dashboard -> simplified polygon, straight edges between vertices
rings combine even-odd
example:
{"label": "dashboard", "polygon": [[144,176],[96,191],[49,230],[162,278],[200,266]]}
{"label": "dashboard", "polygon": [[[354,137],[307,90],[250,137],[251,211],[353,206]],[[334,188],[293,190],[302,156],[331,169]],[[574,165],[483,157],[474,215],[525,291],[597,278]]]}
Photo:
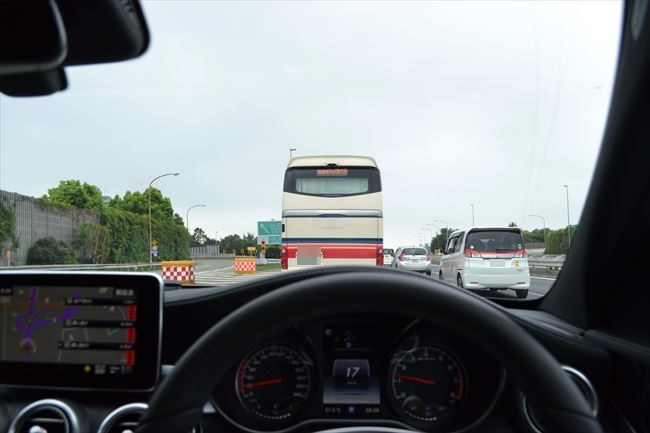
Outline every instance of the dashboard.
{"label": "dashboard", "polygon": [[[234,361],[203,407],[203,418],[193,433],[221,432],[278,433],[315,431],[343,426],[370,425],[433,432],[488,431],[511,432],[513,424],[523,425],[520,431],[533,432],[521,395],[501,364],[479,345],[461,335],[462,323],[442,328],[407,315],[391,315],[379,312],[354,314],[333,312],[318,319],[296,323],[264,339],[249,342],[243,339],[231,349]],[[2,271],[0,281],[0,432],[25,433],[36,425],[48,431],[108,433],[133,431],[153,394],[189,347],[218,321],[249,301],[306,276],[293,274],[225,289],[165,290],[160,278],[152,274],[82,273],[26,273]],[[572,344],[546,332],[537,335],[571,365],[580,359],[590,359],[589,364],[583,363],[587,376],[594,377],[607,368],[605,352]],[[530,329],[563,329],[560,321],[544,326],[544,317],[530,313],[523,323],[536,323]],[[65,423],[67,430],[55,430]]]}
{"label": "dashboard", "polygon": [[373,424],[429,431],[441,428],[452,431],[468,428],[486,416],[494,405],[504,384],[505,372],[491,357],[452,332],[439,329],[409,318],[376,315],[362,318],[339,316],[298,325],[259,345],[250,348],[213,393],[213,401],[218,411],[235,426],[247,431],[289,431],[307,427],[311,430],[345,424],[359,420]]}

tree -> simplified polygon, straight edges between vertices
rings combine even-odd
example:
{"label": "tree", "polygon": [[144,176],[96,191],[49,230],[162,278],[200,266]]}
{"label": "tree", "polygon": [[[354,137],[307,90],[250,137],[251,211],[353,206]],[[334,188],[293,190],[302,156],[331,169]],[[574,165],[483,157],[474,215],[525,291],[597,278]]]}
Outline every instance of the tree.
{"label": "tree", "polygon": [[241,254],[241,250],[245,251],[247,247],[256,246],[256,236],[249,232],[241,236],[237,234],[228,235],[220,240],[220,251],[224,253],[232,253],[233,250],[236,250],[236,254]]}
{"label": "tree", "polygon": [[[20,239],[15,230],[15,214],[13,209],[2,200],[0,203],[0,248],[5,242],[9,241],[9,245],[10,253],[17,250],[20,246]],[[1,247],[0,249],[0,254],[5,254]]]}
{"label": "tree", "polygon": [[[546,254],[567,254],[569,246],[568,237],[568,233],[567,228],[562,228],[555,230],[549,230],[547,236],[547,241],[545,251]],[[573,241],[575,231],[572,231],[571,236]]]}
{"label": "tree", "polygon": [[15,215],[12,209],[3,202],[5,201],[0,201],[0,244],[11,239],[15,234]]}
{"label": "tree", "polygon": [[433,238],[430,244],[430,248],[433,253],[437,250],[444,252],[449,235],[457,229],[450,228],[442,228],[438,234]]}
{"label": "tree", "polygon": [[[545,240],[544,234],[544,230],[542,229],[535,229],[531,231],[526,230],[522,230],[522,235],[526,243],[535,242],[542,242],[542,244]],[[549,230],[550,229],[546,229],[547,234]]]}
{"label": "tree", "polygon": [[[149,212],[149,188],[143,192],[135,191],[136,192],[127,191],[122,199],[118,194],[109,202],[109,207],[125,210],[134,213],[148,216]],[[151,209],[152,219],[165,220],[171,220],[183,226],[182,218],[174,213],[171,201],[168,197],[164,197],[159,189],[151,187]]]}
{"label": "tree", "polygon": [[201,246],[207,243],[208,238],[202,228],[198,227],[194,229],[194,232],[191,241],[190,246],[194,247],[199,246]]}
{"label": "tree", "polygon": [[55,204],[60,204],[97,212],[101,212],[105,208],[101,191],[97,186],[86,183],[81,184],[80,180],[62,180],[57,187],[52,188],[48,190],[48,194],[42,197],[45,201]]}
{"label": "tree", "polygon": [[30,248],[27,255],[27,265],[68,264],[72,264],[77,263],[74,251],[67,246],[64,242],[55,240],[52,236],[38,239]]}
{"label": "tree", "polygon": [[84,222],[77,228],[73,242],[73,246],[78,252],[80,262],[90,262],[95,264],[104,263],[108,256],[109,250],[109,232],[107,228],[99,224]]}

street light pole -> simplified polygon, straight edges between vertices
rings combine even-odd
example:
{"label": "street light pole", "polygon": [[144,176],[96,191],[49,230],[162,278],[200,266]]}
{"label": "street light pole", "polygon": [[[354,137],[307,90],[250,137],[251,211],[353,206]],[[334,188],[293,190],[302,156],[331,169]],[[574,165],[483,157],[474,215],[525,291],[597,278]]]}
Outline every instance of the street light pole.
{"label": "street light pole", "polygon": [[423,230],[427,230],[429,232],[431,241],[430,242],[434,241],[433,240],[433,235],[432,231],[428,228],[427,227],[423,227],[423,228],[420,229]]}
{"label": "street light pole", "polygon": [[148,191],[148,199],[149,233],[149,262],[151,265],[152,261],[152,227],[151,204],[151,189],[154,182],[158,179],[168,176],[177,176],[181,173],[175,172],[177,173],[168,173],[158,176],[151,180],[149,184]]}
{"label": "street light pole", "polygon": [[531,217],[536,217],[541,219],[542,221],[543,226],[544,244],[545,249],[546,247],[547,241],[546,226],[545,222],[545,218],[540,215],[532,214],[528,216]]}
{"label": "street light pole", "polygon": [[[421,232],[417,232],[416,234],[418,237],[418,242],[420,243],[420,247],[424,242],[423,242],[425,234]],[[419,237],[422,236],[422,238]]]}
{"label": "street light pole", "polygon": [[437,219],[433,221],[436,222],[440,222],[445,224],[446,234],[445,249],[448,242],[449,234],[449,228],[448,224],[445,220],[441,220]]}
{"label": "street light pole", "polygon": [[476,226],[475,225],[474,207],[474,204],[472,203],[469,205],[471,206],[472,214],[472,227]]}
{"label": "street light pole", "polygon": [[289,149],[290,155],[290,160],[292,157],[292,153],[298,149],[294,148],[291,148]]}
{"label": "street light pole", "polygon": [[567,219],[568,227],[567,225],[568,235],[568,248],[572,247],[571,246],[571,227],[569,209],[569,188],[567,184],[563,185],[566,191],[566,197],[567,215]]}
{"label": "street light pole", "polygon": [[436,237],[435,235],[436,242],[436,246],[439,247],[438,243],[439,245],[438,239],[437,239],[440,232],[440,231],[439,227],[436,224],[428,223],[425,225],[435,227],[436,231]]}
{"label": "street light pole", "polygon": [[196,204],[198,205],[194,205],[187,209],[186,214],[186,222],[188,233],[189,231],[189,211],[194,208],[199,207],[204,207],[207,205],[203,204]]}

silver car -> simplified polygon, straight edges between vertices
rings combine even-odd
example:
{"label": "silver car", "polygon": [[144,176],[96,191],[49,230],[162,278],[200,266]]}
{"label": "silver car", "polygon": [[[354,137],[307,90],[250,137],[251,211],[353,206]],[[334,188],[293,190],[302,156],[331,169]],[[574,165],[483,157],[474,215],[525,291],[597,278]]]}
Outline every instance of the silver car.
{"label": "silver car", "polygon": [[425,273],[431,276],[431,257],[426,248],[415,246],[407,246],[403,247],[399,247],[395,253],[392,263],[392,267],[399,269],[408,270]]}

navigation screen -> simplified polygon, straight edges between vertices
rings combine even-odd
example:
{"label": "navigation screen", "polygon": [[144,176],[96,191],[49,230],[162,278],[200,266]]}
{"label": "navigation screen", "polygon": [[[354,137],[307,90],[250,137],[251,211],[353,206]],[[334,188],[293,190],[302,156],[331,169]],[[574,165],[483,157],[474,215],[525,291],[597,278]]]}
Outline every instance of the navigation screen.
{"label": "navigation screen", "polygon": [[0,289],[0,321],[10,324],[2,332],[2,344],[1,361],[41,362],[50,363],[95,364],[98,370],[106,370],[106,366],[120,367],[119,374],[130,373],[128,367],[134,365],[135,361],[137,308],[134,290],[109,287],[72,288],[60,287],[17,286]]}
{"label": "navigation screen", "polygon": [[[77,386],[92,387],[104,384],[110,388],[121,384],[125,389],[140,388],[143,376],[152,376],[142,366],[157,371],[159,321],[159,304],[154,297],[146,296],[137,287],[118,284],[77,285],[31,284],[7,284],[3,278],[0,289],[0,383],[11,383],[11,377],[4,374],[8,370],[28,372],[33,377],[43,376],[35,385]],[[57,380],[46,372],[62,372],[66,374]],[[157,306],[143,304],[145,298]]]}

